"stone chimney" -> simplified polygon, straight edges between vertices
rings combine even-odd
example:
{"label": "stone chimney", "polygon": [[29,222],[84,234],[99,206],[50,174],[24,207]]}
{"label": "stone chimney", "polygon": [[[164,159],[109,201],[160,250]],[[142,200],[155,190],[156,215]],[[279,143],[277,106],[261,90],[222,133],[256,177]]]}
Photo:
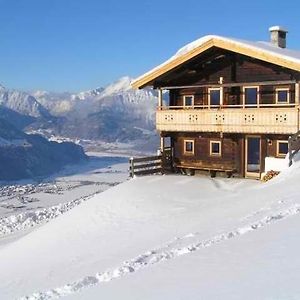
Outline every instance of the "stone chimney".
{"label": "stone chimney", "polygon": [[276,46],[282,48],[286,48],[286,35],[288,31],[283,28],[284,27],[278,26],[273,26],[269,28],[269,30],[271,34],[271,43]]}

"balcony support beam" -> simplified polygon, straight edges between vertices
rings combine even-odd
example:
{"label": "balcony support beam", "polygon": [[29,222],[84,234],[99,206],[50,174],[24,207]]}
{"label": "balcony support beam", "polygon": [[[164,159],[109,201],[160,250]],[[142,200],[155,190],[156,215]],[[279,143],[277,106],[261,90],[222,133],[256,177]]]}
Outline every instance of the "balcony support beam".
{"label": "balcony support beam", "polygon": [[160,87],[158,90],[158,108],[160,109],[162,106],[163,101],[162,100],[162,90]]}
{"label": "balcony support beam", "polygon": [[160,139],[160,152],[163,153],[164,151],[165,145],[165,141],[163,136],[161,136]]}
{"label": "balcony support beam", "polygon": [[296,82],[295,85],[295,104],[298,105],[299,105],[299,92],[300,94],[299,87],[299,82]]}

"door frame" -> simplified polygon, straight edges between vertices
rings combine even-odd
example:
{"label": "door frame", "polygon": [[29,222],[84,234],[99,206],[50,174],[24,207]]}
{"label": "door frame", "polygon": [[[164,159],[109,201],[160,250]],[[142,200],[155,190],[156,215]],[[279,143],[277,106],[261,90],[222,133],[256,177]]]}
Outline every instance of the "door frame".
{"label": "door frame", "polygon": [[[245,162],[245,169],[244,167],[245,174],[245,178],[255,178],[260,179],[261,175],[261,171],[262,153],[262,137],[259,135],[245,135],[245,148],[244,152]],[[248,138],[259,138],[259,145],[260,149],[259,150],[259,172],[249,172],[247,171],[248,161]]]}

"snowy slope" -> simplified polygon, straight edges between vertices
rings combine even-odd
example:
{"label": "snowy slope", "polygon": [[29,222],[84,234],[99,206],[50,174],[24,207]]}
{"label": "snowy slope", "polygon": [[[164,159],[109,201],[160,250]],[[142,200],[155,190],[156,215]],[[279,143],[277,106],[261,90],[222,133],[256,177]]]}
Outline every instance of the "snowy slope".
{"label": "snowy slope", "polygon": [[[194,295],[203,295],[203,299],[240,299],[249,294],[248,299],[278,299],[278,295],[284,295],[293,299],[297,298],[299,290],[296,278],[300,267],[300,262],[297,258],[295,249],[299,249],[298,235],[299,231],[300,193],[298,187],[300,175],[300,166],[296,165],[272,182],[265,184],[256,181],[241,179],[213,179],[205,177],[165,176],[151,176],[130,180],[94,197],[88,201],[16,241],[0,248],[0,271],[0,283],[1,299],[10,299],[27,295],[31,295],[30,299],[51,299],[70,294],[70,299],[183,299],[198,298]],[[288,277],[282,276],[288,272]],[[129,293],[129,287],[134,288]]]}
{"label": "snowy slope", "polygon": [[293,216],[256,231],[240,237],[221,242],[217,246],[203,247],[199,251],[183,253],[178,259],[170,259],[151,268],[146,268],[129,276],[124,276],[118,280],[110,283],[99,285],[83,290],[77,294],[72,294],[64,299],[121,299],[136,300],[143,299],[147,300],[184,299],[228,299],[232,300],[275,299],[300,299],[299,274],[300,267],[299,252],[299,229],[300,223],[299,216]]}

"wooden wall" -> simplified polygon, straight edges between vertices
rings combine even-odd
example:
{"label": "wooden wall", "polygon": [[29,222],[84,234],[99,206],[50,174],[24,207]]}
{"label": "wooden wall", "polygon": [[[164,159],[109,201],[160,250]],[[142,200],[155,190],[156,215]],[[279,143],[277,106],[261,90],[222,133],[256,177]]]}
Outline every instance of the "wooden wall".
{"label": "wooden wall", "polygon": [[[223,77],[223,83],[244,83],[266,81],[300,80],[300,73],[268,63],[254,59],[217,48],[213,48],[197,57],[173,71],[162,76],[155,84],[156,87],[210,84],[218,84],[220,77]],[[172,137],[172,145],[174,149],[174,161],[177,166],[188,167],[199,169],[234,170],[242,176],[244,176],[245,164],[245,135],[239,134],[224,134],[222,139],[220,138],[220,134],[212,133],[187,133],[164,132],[163,135]],[[186,88],[184,89],[170,90],[170,105],[183,106],[183,95],[194,95],[194,105],[208,105],[208,88]],[[276,157],[276,140],[286,140],[288,136],[266,135],[261,135],[261,171],[264,171],[264,163],[266,155]],[[275,104],[275,88],[289,87],[290,91],[290,103],[295,103],[295,94],[294,85],[289,85],[285,86],[260,86],[260,103],[265,104]],[[243,94],[242,87],[233,87],[231,88],[224,88],[224,103],[229,105],[242,104]],[[214,140],[222,140],[222,153],[222,157],[211,156],[209,150],[209,142],[212,138]],[[195,154],[184,154],[184,139],[194,139]]]}
{"label": "wooden wall", "polygon": [[[165,75],[156,85],[161,86],[199,85],[204,84],[218,84],[220,77],[223,77],[223,83],[232,83],[236,82],[240,83],[268,81],[300,80],[300,73],[268,63],[245,56],[237,54],[227,51],[215,48],[210,50],[179,68],[173,72]],[[196,88],[192,89],[170,90],[170,105],[183,106],[182,95],[195,95],[195,105],[199,105],[208,104],[208,88]],[[242,87],[224,88],[224,104],[242,104]],[[270,104],[275,103],[275,86],[263,86],[260,91],[261,99],[263,104]],[[290,97],[290,101],[292,104],[295,100],[294,85],[281,87],[289,87],[291,92]]]}
{"label": "wooden wall", "polygon": [[205,52],[170,72],[165,74],[155,82],[154,87],[167,86],[194,85],[201,84],[217,84],[221,76],[223,77],[224,83],[245,82],[251,82],[285,80],[300,80],[300,73],[295,71],[249,57],[214,47]]}
{"label": "wooden wall", "polygon": [[266,156],[273,157],[277,157],[277,141],[280,140],[288,140],[288,136],[286,135],[269,135],[271,136],[266,136]]}
{"label": "wooden wall", "polygon": [[[174,150],[174,161],[177,165],[188,166],[195,168],[201,169],[222,170],[236,170],[239,174],[241,170],[240,143],[241,145],[240,140],[237,136],[225,137],[221,139],[219,134],[199,134],[195,133],[193,134],[180,134],[172,135],[173,144]],[[217,141],[222,141],[221,145],[222,149],[222,156],[210,156],[210,140]],[[194,154],[184,154],[184,140],[194,140]]]}
{"label": "wooden wall", "polygon": [[[194,95],[194,106],[208,105],[208,88],[196,88],[192,89],[170,90],[170,106],[183,106],[183,95]],[[284,85],[280,86],[261,86],[259,91],[261,104],[276,104],[276,94],[275,92],[276,88],[289,88],[290,94],[290,99],[289,103],[295,103],[295,85]],[[234,87],[232,88],[224,88],[224,96],[223,101],[224,105],[242,105],[243,99],[243,91],[242,87]]]}
{"label": "wooden wall", "polygon": [[[174,149],[173,155],[174,155],[173,159],[176,166],[181,167],[209,170],[218,170],[222,171],[235,170],[235,172],[241,176],[245,176],[245,135],[239,134],[225,134],[221,139],[219,134],[199,133],[180,133],[176,134],[170,133],[172,146]],[[264,172],[265,164],[265,157],[277,157],[277,140],[288,140],[288,135],[261,135],[261,172]],[[210,140],[217,141],[222,141],[222,155],[219,157],[210,155]],[[184,140],[194,140],[194,154],[184,154]]]}

